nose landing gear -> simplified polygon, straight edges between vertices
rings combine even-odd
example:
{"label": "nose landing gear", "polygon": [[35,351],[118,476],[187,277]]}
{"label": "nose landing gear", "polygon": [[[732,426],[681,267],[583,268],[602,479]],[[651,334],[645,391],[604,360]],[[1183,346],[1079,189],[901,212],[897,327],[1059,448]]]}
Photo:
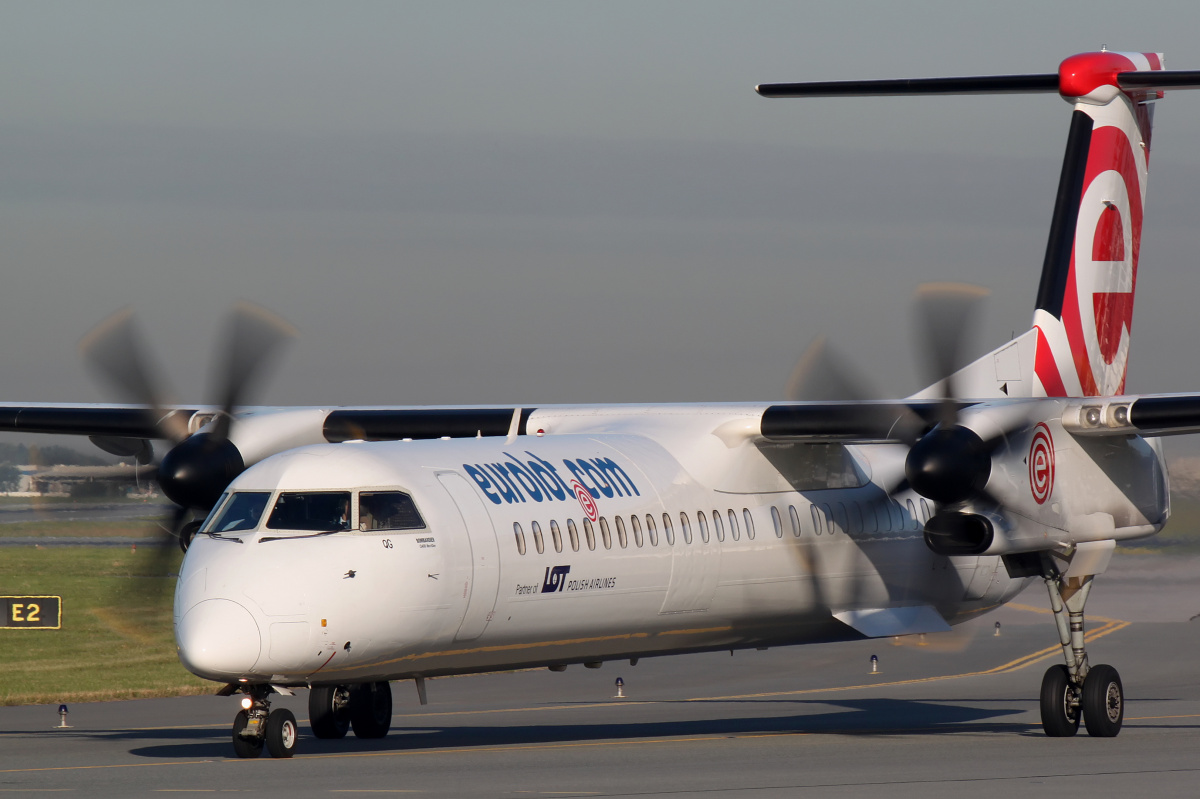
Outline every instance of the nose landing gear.
{"label": "nose landing gear", "polygon": [[270,711],[271,686],[265,685],[254,685],[245,687],[246,697],[242,700],[243,708],[235,717],[232,729],[232,741],[235,754],[238,758],[255,758],[260,756],[265,745],[270,755],[275,758],[289,758],[293,755],[298,737],[297,724],[294,714],[285,708]]}

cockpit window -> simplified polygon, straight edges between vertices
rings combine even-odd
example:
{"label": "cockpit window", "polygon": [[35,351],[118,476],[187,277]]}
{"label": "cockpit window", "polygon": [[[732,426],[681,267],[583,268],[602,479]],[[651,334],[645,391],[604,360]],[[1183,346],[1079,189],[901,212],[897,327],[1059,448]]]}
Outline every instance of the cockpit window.
{"label": "cockpit window", "polygon": [[350,514],[350,492],[285,492],[280,494],[267,522],[267,529],[328,532],[349,529],[351,521]]}
{"label": "cockpit window", "polygon": [[426,526],[411,497],[407,494],[400,492],[365,492],[360,494],[359,507],[359,529],[363,531],[420,529]]}
{"label": "cockpit window", "polygon": [[235,492],[214,522],[205,527],[205,532],[224,533],[251,530],[256,527],[271,496],[270,492]]}

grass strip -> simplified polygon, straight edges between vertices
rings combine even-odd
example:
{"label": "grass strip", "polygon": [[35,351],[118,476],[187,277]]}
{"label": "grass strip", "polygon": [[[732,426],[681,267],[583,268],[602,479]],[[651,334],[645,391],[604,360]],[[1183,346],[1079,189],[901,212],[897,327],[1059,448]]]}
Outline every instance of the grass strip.
{"label": "grass strip", "polygon": [[62,630],[0,629],[0,705],[92,701],[212,693],[218,686],[189,674],[177,660],[172,627],[172,598],[181,555],[176,549],[164,558],[154,547],[126,548],[74,546],[58,547],[17,546],[0,548],[0,595],[57,595],[63,597]]}

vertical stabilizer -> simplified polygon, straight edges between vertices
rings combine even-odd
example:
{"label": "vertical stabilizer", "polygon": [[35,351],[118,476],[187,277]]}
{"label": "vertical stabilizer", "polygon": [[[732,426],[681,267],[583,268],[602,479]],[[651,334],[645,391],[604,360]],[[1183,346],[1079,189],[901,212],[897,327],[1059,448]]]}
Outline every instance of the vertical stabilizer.
{"label": "vertical stabilizer", "polygon": [[[1058,93],[1074,107],[1032,330],[958,372],[953,380],[967,396],[1110,396],[1124,392],[1129,353],[1131,323],[1143,218],[1153,105],[1165,89],[1200,89],[1200,71],[1164,71],[1161,54],[1100,51],[1070,56],[1060,64],[1058,73],[934,78],[832,81],[759,85],[756,91],[768,98],[849,97]],[[1027,368],[1030,349],[1034,352],[1032,375]],[[934,386],[915,396],[942,392]]]}
{"label": "vertical stabilizer", "polygon": [[1107,396],[1124,393],[1148,171],[1153,103],[1162,93],[1154,89],[1121,89],[1118,75],[1163,69],[1161,54],[1101,52],[1073,56],[1062,63],[1059,72],[1059,91],[1074,107],[1034,317],[1037,334],[1034,394],[1042,396]]}

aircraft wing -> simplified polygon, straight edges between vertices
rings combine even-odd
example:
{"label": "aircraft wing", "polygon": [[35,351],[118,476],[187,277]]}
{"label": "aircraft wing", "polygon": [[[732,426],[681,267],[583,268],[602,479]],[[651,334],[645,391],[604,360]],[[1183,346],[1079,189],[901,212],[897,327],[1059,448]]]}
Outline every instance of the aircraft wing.
{"label": "aircraft wing", "polygon": [[[372,407],[264,406],[243,408],[237,415],[239,420],[254,418],[265,422],[275,415],[282,417],[301,411],[309,421],[315,414],[325,441],[421,439],[446,437],[505,436],[510,429],[516,406],[438,407]],[[908,443],[935,424],[941,406],[938,400],[905,400],[901,401],[799,402],[760,406],[759,435],[766,440],[855,443]],[[1010,401],[1013,406],[1052,402],[1062,407],[1063,425],[1071,434],[1089,436],[1134,435],[1155,436],[1200,433],[1200,393]],[[137,405],[32,403],[28,404],[0,404],[0,431],[136,439],[161,439],[163,424],[149,407]],[[173,406],[164,410],[194,432],[220,411],[214,406]],[[527,434],[528,421],[538,408],[524,407],[520,409],[519,434]],[[977,404],[958,400],[959,410]],[[1009,405],[1008,401],[984,400],[989,404]]]}
{"label": "aircraft wing", "polygon": [[[354,439],[385,440],[409,438],[420,439],[445,437],[504,436],[509,430],[516,407],[347,407],[323,408],[316,406],[263,407],[245,407],[237,413],[238,419],[290,414],[295,412],[324,413],[322,432],[327,441],[338,442]],[[164,419],[174,417],[195,432],[219,413],[219,408],[212,406],[169,407],[160,419],[149,406],[100,404],[61,405],[38,403],[20,405],[0,404],[0,431],[136,439],[161,439]],[[524,435],[527,422],[534,408],[521,409],[520,432]]]}
{"label": "aircraft wing", "polygon": [[1134,395],[1073,399],[1067,404],[1062,417],[1064,428],[1076,436],[1112,436],[1116,435],[1163,436],[1196,433],[1200,432],[1200,394],[1166,394],[1162,395]]}
{"label": "aircraft wing", "polygon": [[[901,402],[853,402],[781,404],[768,406],[762,414],[760,435],[767,440],[802,440],[814,442],[871,443],[909,443],[936,422],[939,404],[935,401],[910,400]],[[1075,436],[1123,436],[1134,435],[1151,437],[1200,433],[1200,394],[1164,394],[1159,395],[1127,395],[1110,397],[1026,399],[1010,401],[983,400],[990,405],[1034,405],[1048,401],[1062,408],[1062,426]],[[977,403],[959,401],[959,410]],[[1034,411],[1029,418],[1039,415]]]}

